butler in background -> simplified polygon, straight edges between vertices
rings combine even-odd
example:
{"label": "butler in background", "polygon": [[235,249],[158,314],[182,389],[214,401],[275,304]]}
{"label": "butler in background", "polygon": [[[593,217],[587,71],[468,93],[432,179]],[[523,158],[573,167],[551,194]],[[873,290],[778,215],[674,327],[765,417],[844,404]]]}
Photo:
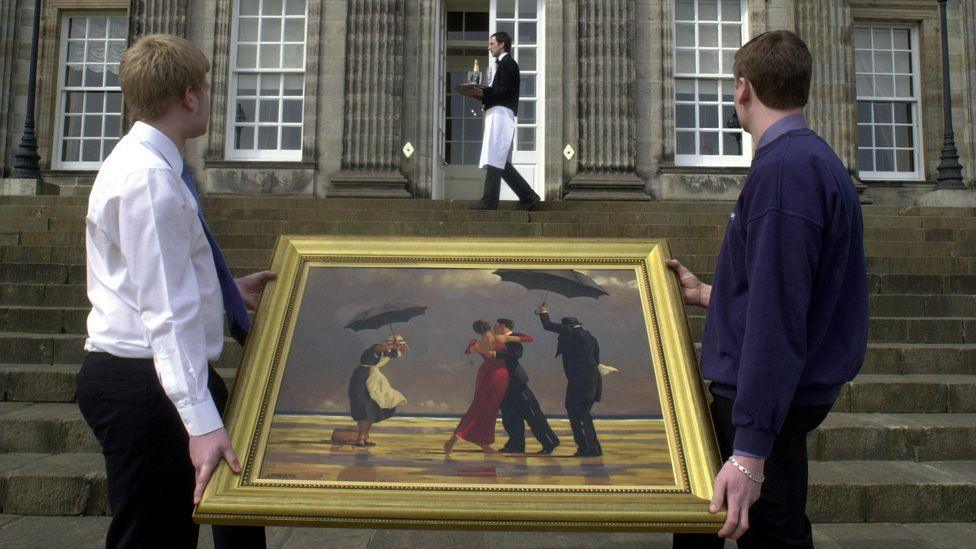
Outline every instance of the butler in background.
{"label": "butler in background", "polygon": [[498,209],[500,183],[503,178],[519,198],[520,209],[530,210],[541,200],[511,163],[511,157],[516,128],[515,118],[518,111],[520,79],[519,66],[510,54],[511,38],[506,32],[497,32],[489,38],[489,49],[495,61],[488,88],[465,86],[459,89],[461,93],[481,100],[485,110],[483,142],[479,166],[487,169],[482,199],[470,208],[484,211]]}

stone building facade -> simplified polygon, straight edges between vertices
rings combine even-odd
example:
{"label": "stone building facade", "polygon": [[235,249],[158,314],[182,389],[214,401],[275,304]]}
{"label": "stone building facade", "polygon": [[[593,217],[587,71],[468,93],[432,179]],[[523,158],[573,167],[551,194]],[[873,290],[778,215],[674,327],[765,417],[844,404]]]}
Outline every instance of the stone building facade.
{"label": "stone building facade", "polygon": [[[809,121],[845,161],[866,201],[904,205],[934,188],[943,140],[941,27],[937,0],[166,0],[42,0],[37,91],[37,129],[43,177],[67,194],[83,192],[125,126],[117,83],[117,61],[126,44],[143,34],[165,32],[186,36],[211,57],[212,118],[208,135],[190,143],[184,154],[206,193],[465,199],[479,194],[481,174],[476,165],[481,126],[480,106],[452,92],[474,63],[491,68],[485,42],[491,30],[510,30],[524,78],[514,163],[546,200],[710,200],[735,198],[744,179],[754,145],[731,121],[731,58],[736,48],[758,32],[793,29],[808,42],[816,62]],[[0,162],[9,177],[24,124],[34,1],[0,0]],[[976,5],[971,0],[948,2],[949,57],[956,142],[970,188],[976,166]]]}

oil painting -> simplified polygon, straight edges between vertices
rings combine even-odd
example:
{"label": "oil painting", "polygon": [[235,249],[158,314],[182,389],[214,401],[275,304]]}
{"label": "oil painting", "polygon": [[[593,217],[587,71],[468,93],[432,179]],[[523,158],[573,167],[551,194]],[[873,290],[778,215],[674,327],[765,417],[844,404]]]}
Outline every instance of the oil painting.
{"label": "oil painting", "polygon": [[[601,515],[607,529],[616,510],[619,529],[660,529],[663,509],[646,508],[646,516],[625,516],[637,503],[674,500],[672,524],[681,523],[681,513],[695,515],[685,529],[710,529],[716,519],[703,516],[708,488],[700,475],[718,465],[683,309],[662,265],[668,255],[664,243],[608,242],[573,246],[567,241],[509,241],[486,245],[470,240],[396,239],[384,245],[337,239],[280,239],[274,261],[280,277],[260,308],[232,400],[232,439],[245,457],[240,477],[221,470],[197,512],[200,520],[259,523],[277,522],[415,525],[423,518],[435,527],[477,527],[516,521],[517,528],[587,528],[587,515]],[[217,516],[220,485],[227,499],[263,506],[244,494],[288,494],[282,501],[307,500],[257,521],[253,512]],[[536,516],[506,516],[504,501],[541,501],[553,509]],[[588,501],[595,506],[573,518],[559,511],[560,494],[569,508]],[[347,506],[315,506],[315,495],[348,498]],[[428,498],[433,494],[446,504],[440,513]]]}

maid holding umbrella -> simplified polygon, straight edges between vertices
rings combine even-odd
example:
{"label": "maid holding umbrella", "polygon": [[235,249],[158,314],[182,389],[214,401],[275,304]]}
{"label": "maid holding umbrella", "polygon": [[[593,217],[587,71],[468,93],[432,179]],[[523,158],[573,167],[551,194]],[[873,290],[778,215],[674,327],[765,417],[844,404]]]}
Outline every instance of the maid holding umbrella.
{"label": "maid holding umbrella", "polygon": [[400,357],[409,351],[409,346],[403,337],[395,333],[390,325],[396,322],[405,322],[414,317],[425,313],[428,307],[407,303],[388,303],[362,312],[354,317],[345,327],[357,331],[368,329],[375,329],[385,326],[389,327],[391,334],[384,342],[373,345],[363,352],[360,359],[360,366],[355,369],[349,383],[350,414],[357,423],[355,445],[360,447],[375,446],[368,436],[371,426],[394,415],[397,406],[406,402],[406,398],[392,386],[381,370],[391,359]]}

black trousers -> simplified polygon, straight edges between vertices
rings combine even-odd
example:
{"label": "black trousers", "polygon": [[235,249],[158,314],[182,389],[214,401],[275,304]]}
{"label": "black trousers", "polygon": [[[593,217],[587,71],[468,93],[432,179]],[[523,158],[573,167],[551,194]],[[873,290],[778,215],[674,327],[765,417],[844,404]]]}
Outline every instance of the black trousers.
{"label": "black trousers", "polygon": [[560,441],[551,428],[534,394],[526,384],[510,384],[505,396],[501,404],[502,422],[509,439],[504,447],[516,452],[525,452],[525,423],[528,423],[532,433],[545,450],[557,447]]}
{"label": "black trousers", "polygon": [[[161,387],[151,359],[126,359],[103,353],[88,353],[77,377],[77,399],[80,410],[102,447],[106,463],[108,498],[113,515],[106,541],[107,548],[193,548],[197,546],[198,526],[192,520],[195,471],[189,456],[188,437],[179,414]],[[215,548],[265,548],[264,528],[213,526]],[[208,386],[218,409],[222,414],[227,402],[228,392],[221,378],[210,368]]]}
{"label": "black trousers", "polygon": [[486,166],[486,174],[483,195],[479,203],[490,208],[497,208],[499,202],[501,178],[505,181],[518,197],[521,204],[527,204],[539,198],[537,194],[509,161],[507,161],[504,169],[499,169],[493,166]]}
{"label": "black trousers", "polygon": [[[805,513],[808,485],[807,435],[824,420],[831,406],[791,406],[764,466],[765,479],[760,498],[751,508],[749,514],[750,529],[737,541],[739,549],[778,548],[814,548],[810,522]],[[732,423],[732,410],[733,400],[714,395],[711,412],[722,457],[726,459],[732,454],[735,429]],[[725,541],[714,535],[702,534],[675,534],[672,546],[677,549],[698,548],[722,548]]]}
{"label": "black trousers", "polygon": [[580,453],[593,456],[602,455],[602,448],[598,439],[591,413],[592,407],[595,402],[592,398],[584,398],[571,389],[567,393],[565,405],[575,443]]}

